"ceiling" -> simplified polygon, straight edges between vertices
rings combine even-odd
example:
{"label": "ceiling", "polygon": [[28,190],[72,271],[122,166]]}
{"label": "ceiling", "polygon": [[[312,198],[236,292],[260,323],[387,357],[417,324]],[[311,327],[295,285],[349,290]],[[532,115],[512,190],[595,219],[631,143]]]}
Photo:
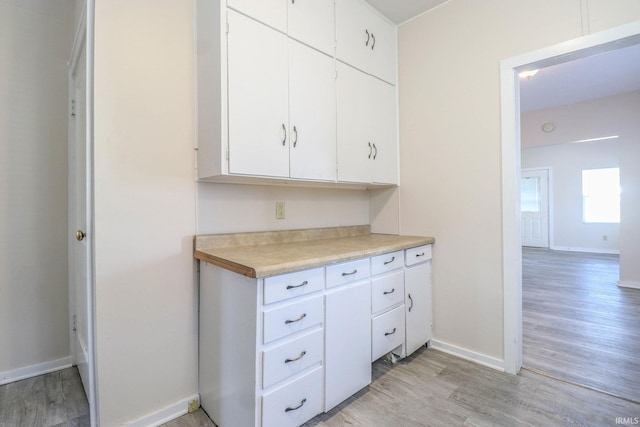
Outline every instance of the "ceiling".
{"label": "ceiling", "polygon": [[520,78],[521,112],[527,112],[581,102],[631,91],[640,90],[640,44],[635,45],[540,69],[538,73],[529,79]]}
{"label": "ceiling", "polygon": [[376,9],[396,24],[400,24],[414,17],[449,0],[365,0]]}

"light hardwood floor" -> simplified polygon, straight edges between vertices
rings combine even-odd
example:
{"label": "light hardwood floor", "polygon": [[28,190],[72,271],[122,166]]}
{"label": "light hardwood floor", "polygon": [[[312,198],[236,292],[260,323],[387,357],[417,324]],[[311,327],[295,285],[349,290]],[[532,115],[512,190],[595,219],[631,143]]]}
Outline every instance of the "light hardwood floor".
{"label": "light hardwood floor", "polygon": [[77,369],[74,367],[0,386],[0,427],[74,427],[89,426],[89,407]]}
{"label": "light hardwood floor", "polygon": [[613,255],[555,251],[545,249],[523,248],[523,366],[563,379],[591,387],[640,402],[640,290],[616,287],[619,276],[619,256]]}
{"label": "light hardwood floor", "polygon": [[[410,357],[394,365],[381,360],[374,363],[372,384],[326,414],[322,414],[307,423],[305,427],[361,426],[365,427],[466,426],[506,426],[510,427],[531,426],[549,427],[556,426],[615,426],[617,417],[640,417],[640,405],[601,393],[525,371],[518,375],[510,375],[430,349],[421,349]],[[74,368],[67,372],[76,378],[68,387],[63,387],[63,393],[81,393],[84,403],[67,410],[66,419],[59,410],[45,410],[49,405],[68,398],[43,398],[41,389],[47,389],[46,383],[59,374],[55,373],[29,380],[33,385],[18,384],[18,387],[0,386],[0,427],[71,426],[88,426],[86,403],[77,372]],[[215,427],[213,423],[201,409],[164,424],[164,427]],[[35,394],[27,392],[28,388],[41,390]],[[74,416],[84,411],[84,415]]]}

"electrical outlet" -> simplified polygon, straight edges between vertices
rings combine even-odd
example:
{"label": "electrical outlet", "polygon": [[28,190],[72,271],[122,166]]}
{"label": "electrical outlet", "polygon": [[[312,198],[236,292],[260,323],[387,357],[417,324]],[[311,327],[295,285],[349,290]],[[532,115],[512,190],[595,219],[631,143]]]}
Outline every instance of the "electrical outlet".
{"label": "electrical outlet", "polygon": [[276,204],[276,219],[285,219],[285,202],[283,201],[277,201]]}
{"label": "electrical outlet", "polygon": [[197,399],[193,399],[188,402],[188,412],[191,413],[197,411],[199,408],[200,407],[199,402]]}

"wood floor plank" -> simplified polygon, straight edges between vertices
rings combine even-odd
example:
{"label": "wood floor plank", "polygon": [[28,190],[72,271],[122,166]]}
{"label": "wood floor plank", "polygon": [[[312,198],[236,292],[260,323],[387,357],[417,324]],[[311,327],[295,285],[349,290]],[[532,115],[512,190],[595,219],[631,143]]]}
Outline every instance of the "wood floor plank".
{"label": "wood floor plank", "polygon": [[523,366],[561,378],[640,402],[640,341],[640,290],[620,288],[616,285],[619,277],[619,259],[618,255],[566,252],[543,249],[523,248]]}

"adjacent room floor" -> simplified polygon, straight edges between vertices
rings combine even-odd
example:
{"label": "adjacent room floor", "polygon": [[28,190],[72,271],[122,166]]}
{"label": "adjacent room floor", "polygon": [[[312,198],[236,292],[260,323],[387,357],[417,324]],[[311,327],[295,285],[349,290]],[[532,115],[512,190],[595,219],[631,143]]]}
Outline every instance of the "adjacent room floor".
{"label": "adjacent room floor", "polygon": [[619,255],[556,251],[545,249],[523,248],[523,366],[568,381],[587,386],[635,401],[640,403],[640,290],[617,287],[619,278]]}

